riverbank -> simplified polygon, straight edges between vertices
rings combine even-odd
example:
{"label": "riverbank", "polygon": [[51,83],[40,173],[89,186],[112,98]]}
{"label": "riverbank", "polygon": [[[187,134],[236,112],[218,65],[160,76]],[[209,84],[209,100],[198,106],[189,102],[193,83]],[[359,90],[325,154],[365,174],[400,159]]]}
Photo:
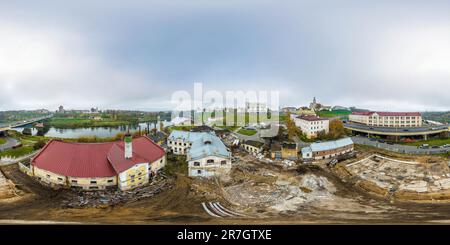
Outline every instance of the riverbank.
{"label": "riverbank", "polygon": [[101,118],[97,120],[93,119],[79,118],[51,118],[48,123],[49,126],[57,128],[72,128],[95,127],[116,127],[120,126],[129,125],[130,123],[129,121],[106,119]]}

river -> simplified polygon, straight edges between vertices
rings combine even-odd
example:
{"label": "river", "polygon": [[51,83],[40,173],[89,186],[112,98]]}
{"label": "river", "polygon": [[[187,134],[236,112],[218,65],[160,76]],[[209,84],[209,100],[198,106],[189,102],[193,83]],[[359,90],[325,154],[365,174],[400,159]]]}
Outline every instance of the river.
{"label": "river", "polygon": [[[112,137],[120,133],[125,133],[127,130],[127,126],[119,126],[117,127],[94,127],[72,128],[57,128],[53,127],[47,128],[44,132],[44,136],[48,137],[65,138],[76,138],[88,136],[96,136],[102,138]],[[147,123],[138,123],[140,124],[131,125],[130,131],[135,131],[139,130],[139,125],[143,132],[147,127]],[[32,132],[32,135],[37,135],[38,131],[37,129],[29,125],[27,126],[13,128],[14,131],[22,132],[24,128],[31,128]],[[159,123],[152,122],[148,124],[150,130],[154,128],[159,128]],[[164,126],[168,126],[171,122],[163,121]]]}

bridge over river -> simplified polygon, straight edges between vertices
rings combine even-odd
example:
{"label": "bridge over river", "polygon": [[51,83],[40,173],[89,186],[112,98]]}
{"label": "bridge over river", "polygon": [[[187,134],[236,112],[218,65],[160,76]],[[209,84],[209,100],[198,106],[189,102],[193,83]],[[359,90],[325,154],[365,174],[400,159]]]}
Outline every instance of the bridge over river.
{"label": "bridge over river", "polygon": [[0,124],[0,134],[6,131],[16,127],[19,127],[31,124],[45,120],[50,118],[53,117],[53,114],[52,114],[45,116],[21,121],[5,124]]}

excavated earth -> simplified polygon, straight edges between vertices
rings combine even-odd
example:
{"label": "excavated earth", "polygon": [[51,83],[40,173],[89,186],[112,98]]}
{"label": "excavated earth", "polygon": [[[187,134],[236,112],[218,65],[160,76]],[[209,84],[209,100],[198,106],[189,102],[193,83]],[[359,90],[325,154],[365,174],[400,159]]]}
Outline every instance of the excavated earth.
{"label": "excavated earth", "polygon": [[[80,192],[64,189],[55,190],[43,186],[30,177],[20,172],[17,165],[1,167],[2,173],[9,184],[5,195],[0,195],[0,223],[60,223],[157,224],[293,224],[320,223],[450,223],[450,204],[442,203],[426,203],[404,202],[375,195],[347,180],[338,177],[336,173],[323,166],[302,166],[295,170],[287,170],[268,164],[245,160],[235,163],[228,179],[201,179],[189,178],[183,172],[170,177],[160,177],[147,186],[130,192],[109,191],[99,192]],[[213,217],[204,210],[203,203],[215,202],[232,211],[244,215],[231,217]]]}

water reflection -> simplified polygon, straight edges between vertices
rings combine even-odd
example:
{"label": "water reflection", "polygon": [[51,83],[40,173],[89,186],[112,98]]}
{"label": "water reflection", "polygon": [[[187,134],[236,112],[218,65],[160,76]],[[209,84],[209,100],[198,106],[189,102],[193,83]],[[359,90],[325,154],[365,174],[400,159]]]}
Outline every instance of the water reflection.
{"label": "water reflection", "polygon": [[[50,127],[44,127],[43,129],[39,130],[29,125],[23,127],[13,128],[14,131],[22,132],[24,128],[31,128],[32,135],[42,135],[47,137],[68,138],[78,138],[84,136],[95,136],[103,138],[112,137],[120,133],[126,133],[128,126],[127,125],[112,127],[94,127],[80,128],[66,129]],[[146,129],[151,130],[155,128],[159,130],[159,126],[160,122],[156,122],[141,123],[133,125],[130,125],[130,131],[136,131],[141,130],[143,133]],[[171,123],[167,121],[163,121],[164,128]]]}

